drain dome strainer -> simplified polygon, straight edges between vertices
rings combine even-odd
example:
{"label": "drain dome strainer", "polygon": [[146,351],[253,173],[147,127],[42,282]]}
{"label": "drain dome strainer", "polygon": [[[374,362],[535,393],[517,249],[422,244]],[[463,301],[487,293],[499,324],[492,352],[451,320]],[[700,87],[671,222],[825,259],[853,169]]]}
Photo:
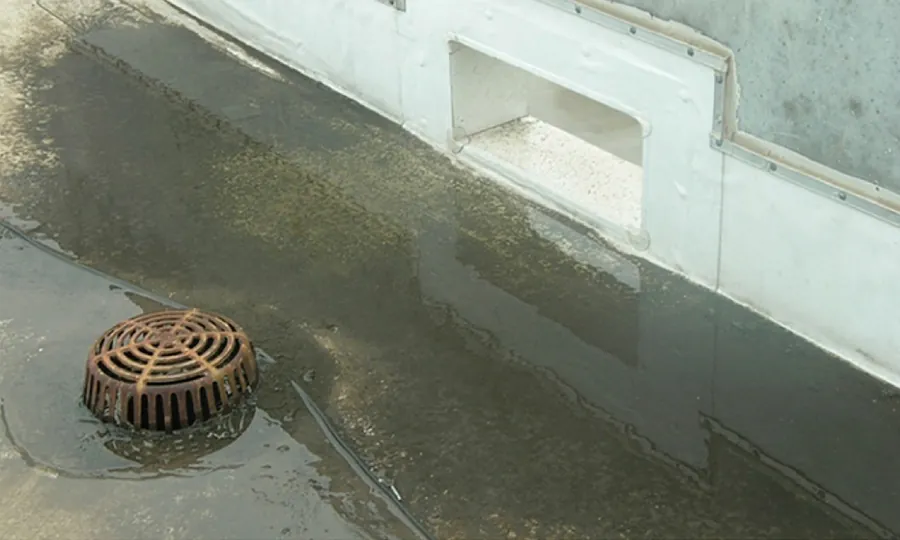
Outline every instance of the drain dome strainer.
{"label": "drain dome strainer", "polygon": [[148,313],[124,321],[113,327],[97,340],[90,352],[86,368],[83,395],[84,404],[100,419],[141,429],[172,431],[183,428],[225,412],[240,402],[256,385],[258,378],[255,350],[249,338],[237,324],[225,317],[196,310],[178,310]]}

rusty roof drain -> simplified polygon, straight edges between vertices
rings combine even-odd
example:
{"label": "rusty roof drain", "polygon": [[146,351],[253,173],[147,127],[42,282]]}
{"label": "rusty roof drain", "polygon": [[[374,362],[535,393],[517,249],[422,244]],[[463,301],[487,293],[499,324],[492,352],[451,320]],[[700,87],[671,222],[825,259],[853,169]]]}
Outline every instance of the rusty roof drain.
{"label": "rusty roof drain", "polygon": [[258,381],[258,369],[255,350],[248,336],[237,324],[225,317],[192,309],[161,311],[140,315],[119,323],[99,338],[92,348],[87,361],[83,393],[83,403],[101,420],[148,430],[171,431],[184,428],[230,410],[252,391]]}

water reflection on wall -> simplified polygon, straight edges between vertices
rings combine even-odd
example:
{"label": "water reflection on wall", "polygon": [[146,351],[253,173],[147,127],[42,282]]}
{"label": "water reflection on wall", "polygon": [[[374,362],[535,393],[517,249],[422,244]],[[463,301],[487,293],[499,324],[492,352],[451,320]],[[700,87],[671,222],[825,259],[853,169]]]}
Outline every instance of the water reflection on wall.
{"label": "water reflection on wall", "polygon": [[554,217],[530,209],[520,216],[525,235],[504,240],[505,250],[490,249],[459,230],[490,231],[489,222],[477,212],[461,211],[458,224],[436,224],[419,236],[419,275],[423,295],[436,303],[448,305],[469,324],[484,331],[516,357],[552,375],[583,404],[623,426],[659,458],[672,463],[708,485],[730,480],[726,464],[738,458],[762,471],[779,475],[792,489],[809,493],[854,520],[888,537],[888,529],[900,530],[900,517],[891,508],[900,484],[900,461],[893,450],[900,446],[897,404],[884,387],[849,366],[744,309],[658,269],[616,253]]}

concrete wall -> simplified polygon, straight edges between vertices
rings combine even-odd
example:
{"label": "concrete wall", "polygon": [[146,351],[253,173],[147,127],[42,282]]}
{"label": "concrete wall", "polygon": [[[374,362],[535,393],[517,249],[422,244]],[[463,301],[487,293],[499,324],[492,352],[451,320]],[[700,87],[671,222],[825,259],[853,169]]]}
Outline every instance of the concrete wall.
{"label": "concrete wall", "polygon": [[623,0],[622,3],[648,11],[656,16],[685,24],[730,47],[735,55],[741,93],[738,113],[741,130],[783,146],[844,173],[855,176],[900,193],[900,101],[896,88],[896,75],[900,69],[900,37],[893,22],[900,19],[900,2],[889,0]]}

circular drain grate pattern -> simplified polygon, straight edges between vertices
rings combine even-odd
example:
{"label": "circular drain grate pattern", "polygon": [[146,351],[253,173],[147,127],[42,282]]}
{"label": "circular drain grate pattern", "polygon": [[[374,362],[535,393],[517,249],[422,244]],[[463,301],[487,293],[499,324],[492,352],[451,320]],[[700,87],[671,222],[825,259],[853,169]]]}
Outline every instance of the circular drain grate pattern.
{"label": "circular drain grate pattern", "polygon": [[247,335],[235,323],[224,317],[195,310],[180,310],[148,313],[121,322],[98,339],[88,357],[84,384],[83,399],[86,406],[100,419],[141,429],[172,431],[183,428],[225,412],[238,403],[257,384],[258,376],[255,350]]}

